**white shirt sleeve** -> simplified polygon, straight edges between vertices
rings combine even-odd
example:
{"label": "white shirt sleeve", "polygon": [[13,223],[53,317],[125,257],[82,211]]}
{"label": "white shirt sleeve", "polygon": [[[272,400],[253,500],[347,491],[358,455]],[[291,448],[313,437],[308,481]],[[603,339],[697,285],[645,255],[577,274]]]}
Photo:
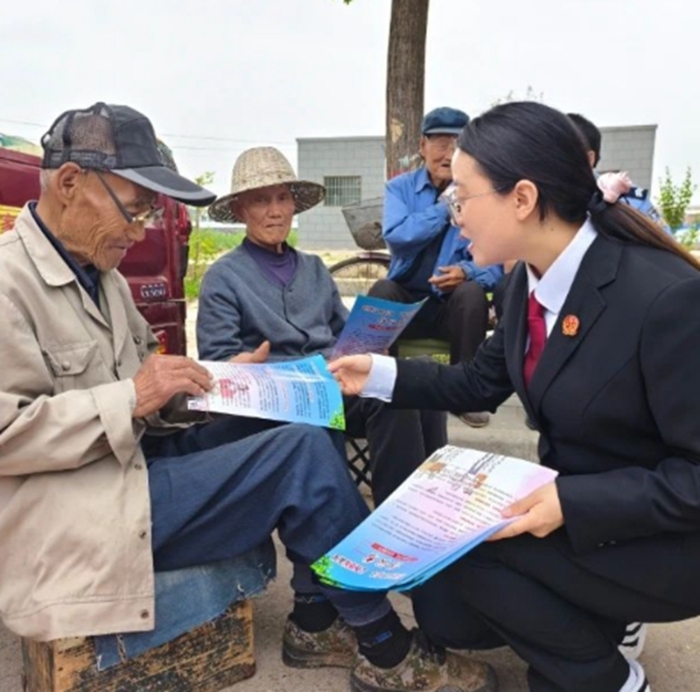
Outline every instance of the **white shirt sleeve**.
{"label": "white shirt sleeve", "polygon": [[364,398],[375,398],[385,402],[391,402],[397,374],[396,360],[393,357],[375,354],[371,354],[372,362],[372,366],[366,383],[359,395]]}

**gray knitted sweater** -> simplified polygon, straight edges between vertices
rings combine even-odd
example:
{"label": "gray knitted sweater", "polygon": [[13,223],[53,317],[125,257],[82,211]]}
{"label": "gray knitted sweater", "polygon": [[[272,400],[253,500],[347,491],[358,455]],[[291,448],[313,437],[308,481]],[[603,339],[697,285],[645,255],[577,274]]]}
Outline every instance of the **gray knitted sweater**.
{"label": "gray knitted sweater", "polygon": [[271,343],[270,361],[296,358],[320,353],[328,355],[346,321],[347,313],[331,276],[319,257],[299,252],[296,274],[286,287],[280,287],[268,279],[243,245],[216,260],[204,277],[200,294],[197,321],[197,345],[200,359],[222,361],[242,352],[253,351],[266,339]]}

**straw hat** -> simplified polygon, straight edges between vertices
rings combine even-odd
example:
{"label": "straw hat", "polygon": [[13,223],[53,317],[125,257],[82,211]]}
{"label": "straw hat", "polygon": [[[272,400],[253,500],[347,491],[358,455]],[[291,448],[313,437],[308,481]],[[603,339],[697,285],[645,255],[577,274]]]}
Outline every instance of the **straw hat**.
{"label": "straw hat", "polygon": [[243,221],[231,210],[231,204],[241,193],[270,186],[285,184],[290,187],[295,203],[295,213],[306,211],[322,201],[325,195],[325,188],[318,183],[298,180],[290,163],[278,149],[271,147],[257,147],[244,151],[235,162],[232,174],[231,193],[216,200],[209,208],[209,217],[216,221]]}

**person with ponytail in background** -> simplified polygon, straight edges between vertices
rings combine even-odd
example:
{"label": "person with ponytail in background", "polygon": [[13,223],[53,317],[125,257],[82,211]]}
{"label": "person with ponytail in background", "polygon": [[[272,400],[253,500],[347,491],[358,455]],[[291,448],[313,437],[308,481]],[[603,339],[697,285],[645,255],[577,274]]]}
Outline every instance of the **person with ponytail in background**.
{"label": "person with ponytail in background", "polygon": [[513,522],[413,593],[414,610],[419,624],[435,642],[454,648],[482,649],[508,645],[529,664],[528,681],[531,692],[647,692],[651,689],[640,662],[625,658],[618,648],[628,622],[674,622],[700,614],[700,372],[700,321],[694,316],[700,301],[700,264],[655,223],[618,199],[622,188],[597,182],[580,137],[569,117],[540,103],[502,103],[471,121],[462,131],[452,163],[454,184],[447,201],[476,262],[484,266],[518,258],[498,328],[470,363],[451,366],[375,355],[349,356],[330,364],[345,393],[379,397],[397,406],[458,410],[494,410],[515,391],[540,434],[539,461],[559,472],[558,479],[511,506],[505,513]]}

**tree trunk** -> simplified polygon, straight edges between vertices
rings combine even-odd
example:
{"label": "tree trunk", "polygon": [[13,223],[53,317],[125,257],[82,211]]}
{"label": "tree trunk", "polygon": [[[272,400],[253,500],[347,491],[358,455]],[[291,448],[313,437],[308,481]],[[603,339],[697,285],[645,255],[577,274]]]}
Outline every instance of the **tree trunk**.
{"label": "tree trunk", "polygon": [[424,92],[425,53],[429,0],[392,0],[392,6],[389,38],[386,98],[386,151],[387,179],[410,169],[410,163],[418,153],[420,137],[420,126],[423,114]]}

